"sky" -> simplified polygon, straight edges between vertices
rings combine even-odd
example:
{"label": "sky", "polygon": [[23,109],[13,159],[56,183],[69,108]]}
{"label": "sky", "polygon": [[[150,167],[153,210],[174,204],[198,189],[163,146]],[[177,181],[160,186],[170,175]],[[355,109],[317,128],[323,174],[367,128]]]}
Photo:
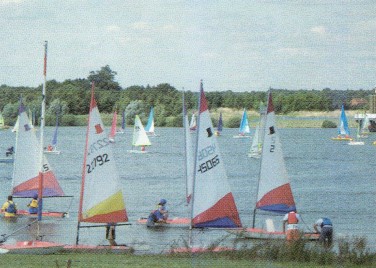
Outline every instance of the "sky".
{"label": "sky", "polygon": [[0,0],[0,85],[35,87],[43,83],[44,41],[48,40],[48,55],[47,80],[54,79],[61,82],[67,79],[87,78],[91,71],[97,71],[107,64],[116,73],[116,81],[124,88],[134,85],[153,86],[163,83],[168,83],[178,89],[197,91],[202,78],[205,91],[265,91],[269,88],[302,89],[373,89],[376,85],[376,2],[356,0],[336,1],[317,0],[297,1],[271,0],[267,1],[221,0],[193,0],[189,1],[159,0],[138,1],[118,0]]}

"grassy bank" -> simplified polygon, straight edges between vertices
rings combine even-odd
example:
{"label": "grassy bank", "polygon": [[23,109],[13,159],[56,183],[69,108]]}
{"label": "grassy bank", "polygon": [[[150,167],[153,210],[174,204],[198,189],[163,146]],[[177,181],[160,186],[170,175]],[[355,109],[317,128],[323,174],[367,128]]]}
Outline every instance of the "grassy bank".
{"label": "grassy bank", "polygon": [[305,268],[322,267],[376,267],[376,253],[371,252],[367,247],[365,238],[355,238],[338,239],[333,247],[329,249],[317,243],[313,243],[303,239],[288,243],[282,240],[271,240],[257,241],[249,248],[243,247],[238,250],[234,251],[188,254],[168,254],[146,255],[122,254],[96,254],[84,253],[80,254],[64,253],[40,256],[32,255],[25,257],[25,255],[19,255],[5,254],[0,256],[0,267],[10,267],[14,268],[23,267],[78,267],[180,267],[261,267],[301,267]]}

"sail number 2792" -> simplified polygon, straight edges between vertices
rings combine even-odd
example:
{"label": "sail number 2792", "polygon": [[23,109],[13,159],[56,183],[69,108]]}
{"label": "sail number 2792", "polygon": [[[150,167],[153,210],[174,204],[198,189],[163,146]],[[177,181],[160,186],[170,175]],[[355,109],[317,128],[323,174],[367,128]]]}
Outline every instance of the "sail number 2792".
{"label": "sail number 2792", "polygon": [[90,173],[94,170],[98,163],[99,167],[100,166],[107,162],[109,162],[108,156],[105,152],[105,154],[96,156],[92,161],[91,164],[88,164],[86,165],[87,169],[87,173]]}

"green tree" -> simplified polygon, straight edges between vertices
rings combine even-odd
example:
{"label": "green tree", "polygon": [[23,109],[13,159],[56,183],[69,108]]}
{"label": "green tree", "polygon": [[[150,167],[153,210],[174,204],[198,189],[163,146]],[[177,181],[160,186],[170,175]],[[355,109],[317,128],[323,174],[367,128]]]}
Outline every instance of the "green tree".
{"label": "green tree", "polygon": [[115,76],[118,74],[114,71],[112,71],[109,65],[107,65],[103,67],[98,71],[91,71],[89,77],[88,75],[88,80],[91,82],[95,82],[95,86],[98,88],[105,90],[121,90],[119,83],[115,81]]}

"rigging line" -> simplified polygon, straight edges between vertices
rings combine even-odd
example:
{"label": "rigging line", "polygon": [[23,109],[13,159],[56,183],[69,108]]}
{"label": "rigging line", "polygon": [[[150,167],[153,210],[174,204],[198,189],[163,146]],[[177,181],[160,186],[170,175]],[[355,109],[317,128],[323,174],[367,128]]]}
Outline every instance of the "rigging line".
{"label": "rigging line", "polygon": [[36,220],[35,220],[24,226],[17,229],[8,235],[6,234],[2,234],[2,239],[0,240],[0,244],[4,243],[8,237],[12,236],[13,235],[21,230],[25,229],[25,228],[29,227],[33,224],[39,221],[38,220],[37,218]]}

